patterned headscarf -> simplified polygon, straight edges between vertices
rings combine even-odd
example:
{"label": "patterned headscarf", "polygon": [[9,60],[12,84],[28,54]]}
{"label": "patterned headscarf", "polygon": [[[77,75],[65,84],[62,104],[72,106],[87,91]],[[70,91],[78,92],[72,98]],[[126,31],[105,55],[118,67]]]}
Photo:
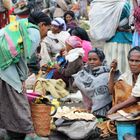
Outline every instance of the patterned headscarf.
{"label": "patterned headscarf", "polygon": [[61,29],[65,31],[66,29],[66,25],[65,21],[61,18],[56,18],[50,23],[53,25],[57,26]]}
{"label": "patterned headscarf", "polygon": [[68,44],[73,48],[82,48],[82,41],[79,37],[75,36],[70,36],[66,41],[67,45]]}

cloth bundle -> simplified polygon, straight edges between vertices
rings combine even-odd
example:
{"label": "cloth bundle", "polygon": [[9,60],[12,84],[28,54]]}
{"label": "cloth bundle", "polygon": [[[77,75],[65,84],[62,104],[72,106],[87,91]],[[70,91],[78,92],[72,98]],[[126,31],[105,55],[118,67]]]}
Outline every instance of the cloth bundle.
{"label": "cloth bundle", "polygon": [[91,135],[93,136],[94,134],[94,137],[98,137],[99,135],[99,130],[98,132],[96,128],[96,124],[97,122],[95,121],[76,121],[74,122],[70,125],[63,126],[57,127],[57,131],[61,132],[68,136],[70,138],[74,140],[83,140],[81,139],[85,140],[88,139]]}
{"label": "cloth bundle", "polygon": [[34,91],[40,93],[42,95],[46,95],[47,91],[48,92],[55,98],[62,98],[68,95],[68,92],[65,88],[66,86],[63,80],[59,79],[58,80],[52,79],[47,80],[49,79],[47,79],[39,78],[36,82],[34,86]]}
{"label": "cloth bundle", "polygon": [[126,0],[93,0],[91,4],[91,9],[89,13],[90,29],[90,33],[93,39],[94,38],[96,40],[108,40],[114,35],[119,24],[119,23],[123,8],[126,2]]}

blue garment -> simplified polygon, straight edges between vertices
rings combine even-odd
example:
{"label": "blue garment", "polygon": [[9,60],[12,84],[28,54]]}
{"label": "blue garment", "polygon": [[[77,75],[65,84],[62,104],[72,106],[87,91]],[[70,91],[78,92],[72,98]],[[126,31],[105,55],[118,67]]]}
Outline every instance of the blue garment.
{"label": "blue garment", "polygon": [[137,33],[139,32],[134,32],[133,37],[132,47],[135,47],[140,46],[140,34]]}
{"label": "blue garment", "polygon": [[[60,68],[66,67],[64,66],[68,63],[67,62],[65,58],[61,56],[57,56],[57,59],[56,57],[57,64],[58,64],[62,67]],[[47,79],[51,79],[53,77],[55,70],[56,69],[52,69],[46,76],[45,78]]]}
{"label": "blue garment", "polygon": [[[109,40],[106,42],[115,42],[125,44],[125,43],[128,44],[132,44],[132,33],[130,32],[125,32],[117,31],[115,35]],[[130,5],[127,1],[126,4],[124,6],[121,16],[120,21],[121,21],[125,18],[129,18],[130,14]],[[128,26],[127,24],[126,26]]]}

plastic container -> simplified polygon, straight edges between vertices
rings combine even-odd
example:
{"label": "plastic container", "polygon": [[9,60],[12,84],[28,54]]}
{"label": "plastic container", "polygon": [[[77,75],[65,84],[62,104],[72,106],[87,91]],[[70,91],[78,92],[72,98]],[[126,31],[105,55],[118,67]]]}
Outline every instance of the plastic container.
{"label": "plastic container", "polygon": [[129,133],[133,135],[134,136],[136,136],[136,125],[134,121],[130,122],[129,120],[129,122],[125,121],[126,122],[118,121],[117,124],[117,130],[118,140],[123,140],[123,136],[127,133]]}

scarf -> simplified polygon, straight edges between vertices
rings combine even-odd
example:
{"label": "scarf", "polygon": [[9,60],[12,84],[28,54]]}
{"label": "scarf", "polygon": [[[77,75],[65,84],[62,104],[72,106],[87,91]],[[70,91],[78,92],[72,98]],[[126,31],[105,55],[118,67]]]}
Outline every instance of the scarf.
{"label": "scarf", "polygon": [[4,35],[0,38],[0,68],[3,70],[10,66],[13,63],[17,63],[19,61],[21,53],[24,55],[25,59],[29,59],[31,57],[30,55],[32,43],[29,37],[28,32],[28,28],[34,28],[38,29],[38,27],[37,26],[32,24],[33,23],[29,23],[27,19],[23,19],[23,20],[16,21],[12,23],[5,27],[4,31]]}
{"label": "scarf", "polygon": [[51,24],[59,27],[60,29],[61,27],[63,31],[66,31],[66,24],[64,20],[64,19],[58,17],[54,19],[53,20],[51,23]]}
{"label": "scarf", "polygon": [[101,108],[102,108],[111,102],[111,96],[109,95],[109,91],[107,86],[109,74],[109,68],[106,66],[101,66],[96,68],[92,70],[89,66],[85,66],[84,69],[77,73],[78,74],[73,75],[74,79],[74,81],[77,87],[81,90],[84,95],[91,99],[93,104],[92,109],[92,111],[95,111]]}
{"label": "scarf", "polygon": [[82,48],[82,41],[79,37],[75,36],[70,36],[65,42],[71,46],[73,48]]}

